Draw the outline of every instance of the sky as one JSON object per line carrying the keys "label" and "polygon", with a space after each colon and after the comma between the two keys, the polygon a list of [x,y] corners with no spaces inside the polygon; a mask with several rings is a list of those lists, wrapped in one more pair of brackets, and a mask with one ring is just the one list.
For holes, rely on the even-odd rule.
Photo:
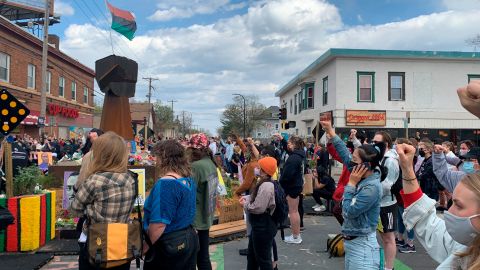
{"label": "sky", "polygon": [[[473,51],[464,41],[480,33],[480,0],[245,0],[109,0],[112,5],[132,12],[136,15],[137,27],[136,37],[131,41],[110,30],[110,14],[106,8],[104,0],[55,0],[55,12],[61,15],[61,23],[51,27],[49,32],[61,36],[60,49],[64,52],[93,69],[95,61],[112,54],[112,43],[115,54],[125,56],[139,62],[139,74],[135,99],[146,100],[148,85],[142,77],[153,77],[159,79],[153,83],[155,89],[151,98],[168,106],[170,100],[175,100],[174,109],[176,114],[186,111],[192,114],[194,124],[215,134],[220,124],[220,116],[226,105],[233,102],[233,93],[259,96],[259,101],[267,106],[278,105],[279,101],[274,95],[277,90],[330,48]],[[102,100],[97,96],[95,101],[101,104]]]}

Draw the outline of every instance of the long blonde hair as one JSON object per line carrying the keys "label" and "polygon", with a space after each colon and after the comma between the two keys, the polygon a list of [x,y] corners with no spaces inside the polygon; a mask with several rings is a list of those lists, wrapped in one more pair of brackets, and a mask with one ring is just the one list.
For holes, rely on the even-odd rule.
{"label": "long blonde hair", "polygon": [[[468,270],[475,270],[480,269],[480,235],[477,235],[472,244],[469,246],[465,252],[458,254],[459,257],[468,259]],[[480,174],[476,173],[474,174],[469,174],[464,177],[461,181],[465,186],[475,194],[478,203],[480,206]]]}
{"label": "long blonde hair", "polygon": [[128,158],[127,146],[123,138],[115,133],[110,131],[102,135],[95,139],[92,145],[91,152],[92,160],[90,161],[88,175],[89,176],[98,172],[106,172],[125,173],[127,172]]}

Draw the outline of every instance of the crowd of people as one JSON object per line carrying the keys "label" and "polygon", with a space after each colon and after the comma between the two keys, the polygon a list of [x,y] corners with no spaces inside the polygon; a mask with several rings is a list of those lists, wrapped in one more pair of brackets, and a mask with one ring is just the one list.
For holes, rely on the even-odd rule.
{"label": "crowd of people", "polygon": [[[345,269],[381,269],[380,244],[384,251],[384,270],[393,269],[396,252],[415,253],[414,239],[419,242],[433,259],[440,264],[439,269],[480,269],[480,180],[479,149],[470,141],[461,142],[457,153],[452,142],[433,143],[429,138],[392,138],[388,132],[378,131],[373,138],[366,138],[363,133],[352,130],[347,143],[340,139],[329,121],[320,121],[328,142],[323,146],[306,145],[303,139],[296,136],[286,137],[276,134],[270,143],[263,144],[250,138],[242,138],[232,135],[224,140],[209,138],[204,134],[195,134],[188,140],[162,140],[150,148],[156,159],[156,166],[160,175],[144,205],[144,227],[148,241],[144,245],[145,269],[212,269],[209,254],[209,230],[212,225],[220,171],[239,179],[241,184],[235,192],[246,213],[248,248],[239,252],[247,257],[247,270],[278,269],[278,256],[275,238],[278,228],[290,228],[292,234],[281,239],[287,244],[302,245],[304,174],[313,171],[315,211],[319,212],[327,210],[324,201],[333,201],[332,212],[340,224],[345,248]],[[134,207],[134,180],[127,170],[127,143],[113,132],[108,132],[94,139],[82,167],[85,176],[76,183],[76,194],[70,209],[89,222],[81,222],[79,269],[96,269],[88,260],[87,250],[88,225],[94,223],[125,222]],[[473,82],[459,90],[460,102],[468,110],[480,118],[480,107],[476,103],[480,95],[480,82]],[[344,165],[337,184],[329,174],[330,157]],[[181,249],[168,248],[173,244],[182,242]],[[444,211],[444,219],[437,216],[437,210]],[[128,263],[114,269],[129,269]]]}

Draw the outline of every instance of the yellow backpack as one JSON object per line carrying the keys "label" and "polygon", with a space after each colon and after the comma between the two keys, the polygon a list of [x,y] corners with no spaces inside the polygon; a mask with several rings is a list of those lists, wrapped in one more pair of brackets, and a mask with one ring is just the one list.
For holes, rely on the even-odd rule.
{"label": "yellow backpack", "polygon": [[342,257],[345,255],[344,246],[344,239],[342,234],[337,234],[332,238],[327,240],[327,251],[330,255],[330,259],[332,257]]}

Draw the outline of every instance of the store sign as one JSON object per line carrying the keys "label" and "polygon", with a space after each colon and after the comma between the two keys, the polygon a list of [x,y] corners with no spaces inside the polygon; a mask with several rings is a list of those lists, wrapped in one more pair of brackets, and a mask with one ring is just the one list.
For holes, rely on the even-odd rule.
{"label": "store sign", "polygon": [[320,121],[329,121],[332,125],[333,127],[334,125],[333,111],[326,111],[328,112],[324,112],[320,113]]}
{"label": "store sign", "polygon": [[363,110],[346,110],[346,125],[349,126],[386,126],[386,111]]}
{"label": "store sign", "polygon": [[78,118],[79,116],[79,112],[77,109],[69,108],[62,106],[54,104],[49,104],[48,106],[48,110],[49,114],[55,116],[60,114],[61,115],[67,118]]}

